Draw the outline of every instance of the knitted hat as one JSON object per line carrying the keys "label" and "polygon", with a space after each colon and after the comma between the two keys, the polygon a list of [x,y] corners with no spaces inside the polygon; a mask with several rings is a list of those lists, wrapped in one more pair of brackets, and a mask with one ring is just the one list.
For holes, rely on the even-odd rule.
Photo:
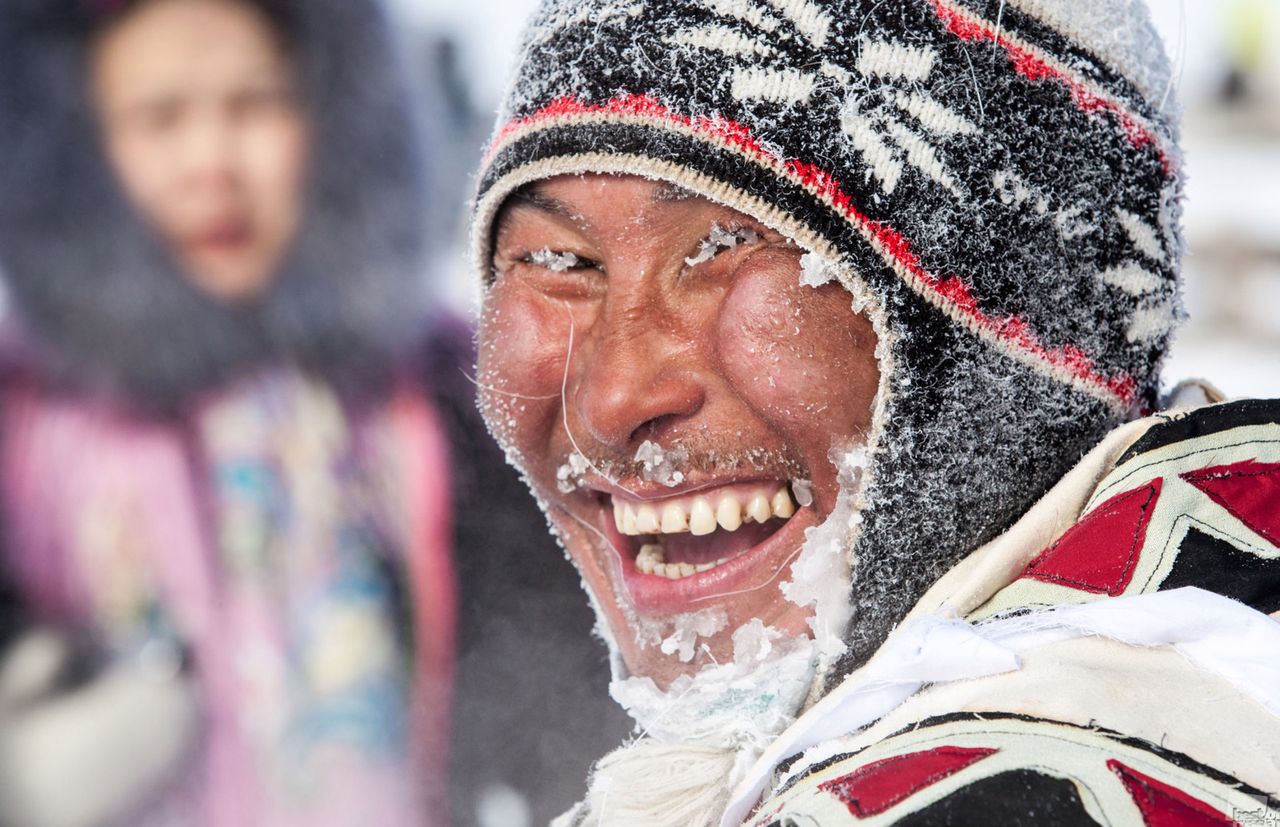
{"label": "knitted hat", "polygon": [[1059,3],[1042,0],[550,0],[538,12],[479,183],[474,240],[477,263],[488,271],[493,218],[507,196],[527,182],[572,172],[631,173],[668,181],[755,217],[827,261],[878,329],[881,386],[870,443],[873,459],[859,494],[862,525],[852,544],[854,616],[836,676],[863,661],[929,585],[956,561],[1006,528],[1109,429],[1155,401],[1159,364],[1180,314],[1177,289],[1179,164],[1167,62],[1142,4],[1128,0]]}

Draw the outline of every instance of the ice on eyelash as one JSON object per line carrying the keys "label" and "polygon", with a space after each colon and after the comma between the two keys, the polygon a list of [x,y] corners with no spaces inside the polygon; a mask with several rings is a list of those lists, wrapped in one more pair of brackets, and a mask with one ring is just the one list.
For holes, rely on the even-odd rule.
{"label": "ice on eyelash", "polygon": [[801,258],[801,267],[800,284],[817,288],[837,278],[837,266],[829,260],[812,252],[807,252]]}
{"label": "ice on eyelash", "polygon": [[754,230],[747,228],[742,228],[732,231],[726,230],[717,224],[713,224],[708,237],[701,241],[695,256],[685,258],[686,266],[694,266],[710,260],[723,249],[731,249],[742,243],[753,243],[760,238]]}
{"label": "ice on eyelash", "polygon": [[530,263],[545,268],[554,272],[563,272],[574,268],[582,264],[581,259],[571,252],[560,252],[554,251],[549,248],[544,249],[529,253],[528,259]]}

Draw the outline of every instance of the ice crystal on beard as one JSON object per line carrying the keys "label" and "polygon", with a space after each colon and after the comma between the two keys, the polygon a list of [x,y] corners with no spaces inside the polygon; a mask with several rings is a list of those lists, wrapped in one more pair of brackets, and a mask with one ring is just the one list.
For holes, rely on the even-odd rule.
{"label": "ice crystal on beard", "polygon": [[566,462],[557,468],[557,488],[562,493],[570,493],[582,484],[582,477],[590,467],[589,461],[580,453],[575,451],[568,456]]}
{"label": "ice crystal on beard", "polygon": [[676,465],[687,461],[687,452],[681,449],[665,450],[655,442],[647,440],[641,444],[633,460],[642,464],[642,474],[645,479],[669,487],[674,487],[685,480],[684,472],[676,469]]}
{"label": "ice crystal on beard", "polygon": [[801,267],[800,284],[816,288],[835,280],[837,272],[836,267],[830,260],[811,252],[807,252],[801,258]]}
{"label": "ice crystal on beard", "polygon": [[660,648],[663,654],[669,655],[676,654],[681,662],[687,663],[693,660],[698,637],[711,637],[727,627],[729,620],[726,610],[717,607],[704,610],[699,612],[679,615],[674,618],[674,629],[671,635],[662,640]]}
{"label": "ice crystal on beard", "polygon": [[[828,664],[845,650],[843,637],[851,612],[849,595],[850,571],[847,551],[850,536],[863,520],[857,501],[863,475],[870,459],[866,446],[859,444],[832,449],[830,459],[838,471],[839,491],[835,507],[823,524],[807,529],[801,552],[791,569],[792,578],[779,585],[784,596],[790,602],[803,607],[814,607],[809,622],[820,654]],[[793,482],[793,491],[800,497],[798,482]]]}
{"label": "ice crystal on beard", "polygon": [[546,247],[541,250],[529,253],[529,260],[532,264],[543,267],[554,272],[563,272],[577,267],[582,261],[572,252],[556,252]]}
{"label": "ice crystal on beard", "polygon": [[806,507],[812,504],[813,500],[811,481],[804,479],[796,479],[791,482],[792,492],[798,505],[802,507]]}
{"label": "ice crystal on beard", "polygon": [[767,626],[756,617],[733,632],[733,661],[707,664],[695,674],[678,676],[664,692],[648,676],[616,679],[610,683],[610,694],[649,736],[660,743],[681,743],[732,749],[764,749],[793,719],[810,687],[814,675],[813,642],[804,636],[794,637]]}
{"label": "ice crystal on beard", "polygon": [[728,231],[714,223],[707,238],[700,242],[698,250],[694,256],[685,258],[685,265],[694,266],[713,259],[722,249],[731,249],[742,243],[752,243],[758,240],[759,236],[755,231],[748,228],[744,228],[732,231]]}

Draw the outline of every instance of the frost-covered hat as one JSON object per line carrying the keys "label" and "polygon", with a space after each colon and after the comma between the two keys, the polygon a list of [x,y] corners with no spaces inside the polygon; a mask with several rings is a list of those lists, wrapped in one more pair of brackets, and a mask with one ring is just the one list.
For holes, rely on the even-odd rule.
{"label": "frost-covered hat", "polygon": [[881,386],[870,443],[873,459],[858,496],[863,520],[853,544],[854,610],[842,672],[864,660],[929,584],[958,559],[1002,531],[1110,428],[1155,401],[1159,365],[1179,313],[1177,296],[1179,161],[1167,62],[1143,5],[1133,0],[894,0],[550,0],[536,17],[480,181],[474,234],[477,262],[487,271],[492,220],[506,197],[527,182],[573,172],[632,173],[669,181],[764,221],[828,262],[878,329]]}

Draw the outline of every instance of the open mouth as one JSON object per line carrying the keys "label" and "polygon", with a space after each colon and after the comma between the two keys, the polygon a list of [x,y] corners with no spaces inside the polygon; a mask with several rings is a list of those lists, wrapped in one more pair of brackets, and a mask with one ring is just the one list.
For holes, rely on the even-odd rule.
{"label": "open mouth", "polygon": [[613,501],[615,527],[624,538],[639,573],[676,580],[711,570],[749,551],[777,532],[796,511],[796,505],[785,483],[773,482],[725,486],[713,491],[649,502],[633,502],[614,496]]}
{"label": "open mouth", "polygon": [[794,492],[786,481],[755,481],[727,484],[659,499],[640,499],[618,491],[604,496],[606,510],[612,508],[612,519],[606,530],[623,564],[622,573],[637,609],[662,613],[691,610],[700,601],[722,596],[739,589],[753,589],[773,580],[803,541],[803,531],[817,521],[813,509],[797,506]]}

